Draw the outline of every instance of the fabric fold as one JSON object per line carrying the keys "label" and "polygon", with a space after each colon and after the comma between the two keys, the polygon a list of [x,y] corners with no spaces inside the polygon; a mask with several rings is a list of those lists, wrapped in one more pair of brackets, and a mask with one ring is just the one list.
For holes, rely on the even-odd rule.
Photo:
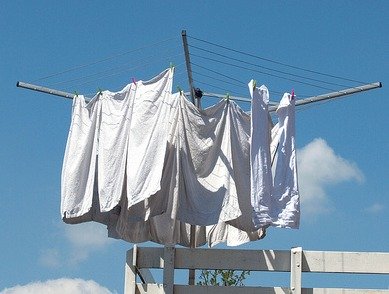
{"label": "fabric fold", "polygon": [[297,165],[295,141],[295,102],[294,97],[287,93],[285,93],[282,98],[278,107],[277,112],[279,123],[280,140],[276,161],[276,165],[274,177],[274,182],[272,212],[273,225],[278,227],[293,228],[298,228],[300,220],[300,206],[298,182],[297,171]]}
{"label": "fabric fold", "polygon": [[270,214],[271,209],[272,178],[270,144],[270,132],[268,114],[269,91],[263,84],[261,87],[255,87],[253,81],[251,81],[248,86],[252,97],[251,110],[251,138],[250,161],[250,171],[251,203],[253,207],[252,217],[254,224],[257,228],[263,227],[271,223],[272,221]]}
{"label": "fabric fold", "polygon": [[95,172],[96,166],[98,127],[100,122],[101,104],[96,96],[87,104],[84,97],[76,95],[73,100],[71,124],[65,151],[61,180],[61,217],[66,218],[72,218],[79,217],[87,213],[90,209],[92,205],[95,180]]}
{"label": "fabric fold", "polygon": [[[277,110],[278,122],[274,128],[268,114],[269,92],[265,86],[255,87],[252,80],[249,84],[250,94],[252,98],[251,116],[247,114],[233,101],[223,100],[203,110],[199,110],[181,93],[172,93],[173,69],[167,69],[151,80],[132,83],[118,92],[103,91],[87,104],[83,96],[76,96],[73,102],[72,117],[63,164],[61,188],[61,215],[66,223],[94,221],[107,225],[109,236],[134,243],[150,241],[165,245],[190,245],[190,226],[196,225],[196,247],[208,243],[209,247],[225,241],[229,247],[264,238],[268,226],[298,228],[300,210],[295,151],[294,100],[285,94]],[[275,156],[276,161],[274,179],[272,175],[272,163]]]}

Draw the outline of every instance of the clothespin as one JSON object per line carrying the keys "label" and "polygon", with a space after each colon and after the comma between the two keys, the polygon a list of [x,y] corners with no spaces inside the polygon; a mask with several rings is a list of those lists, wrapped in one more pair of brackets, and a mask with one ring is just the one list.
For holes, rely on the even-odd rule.
{"label": "clothespin", "polygon": [[179,87],[181,86],[177,86],[177,89],[182,96],[182,94],[183,92],[181,88]]}
{"label": "clothespin", "polygon": [[199,99],[202,98],[203,95],[203,91],[199,88],[194,88],[194,91],[195,97]]}
{"label": "clothespin", "polygon": [[256,87],[256,82],[257,84],[256,80],[253,80],[253,89],[257,88]]}
{"label": "clothespin", "polygon": [[75,96],[78,96],[78,92],[76,91],[74,91]]}
{"label": "clothespin", "polygon": [[230,95],[231,94],[227,93],[225,99],[227,102],[230,100]]}
{"label": "clothespin", "polygon": [[292,88],[291,95],[291,100],[293,100],[295,96],[294,88],[293,90]]}
{"label": "clothespin", "polygon": [[171,61],[170,64],[170,69],[173,70],[174,70],[175,67],[173,63]]}
{"label": "clothespin", "polygon": [[98,88],[98,94],[101,95],[102,95],[102,89],[100,88]]}
{"label": "clothespin", "polygon": [[136,84],[136,80],[133,76],[132,78],[132,81],[135,86]]}

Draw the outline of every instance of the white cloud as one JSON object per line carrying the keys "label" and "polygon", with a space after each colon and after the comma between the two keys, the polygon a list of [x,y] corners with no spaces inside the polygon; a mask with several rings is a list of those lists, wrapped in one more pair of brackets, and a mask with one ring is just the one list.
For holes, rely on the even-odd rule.
{"label": "white cloud", "polygon": [[369,207],[366,208],[365,211],[372,214],[376,214],[382,212],[385,208],[385,206],[381,204],[377,203],[375,203]]}
{"label": "white cloud", "polygon": [[32,294],[36,293],[49,294],[58,294],[56,293],[67,294],[110,294],[114,293],[92,280],[72,279],[64,278],[60,278],[62,279],[50,280],[43,282],[35,282],[25,285],[18,285],[11,288],[7,288],[1,291],[0,294]]}
{"label": "white cloud", "polygon": [[94,222],[90,222],[73,225],[65,224],[61,224],[60,228],[63,230],[63,234],[65,238],[65,247],[60,248],[62,249],[54,248],[46,249],[42,251],[38,261],[42,266],[50,268],[56,268],[61,265],[74,266],[85,260],[94,252],[105,249],[113,241],[107,235],[107,230],[105,226]]}
{"label": "white cloud", "polygon": [[302,210],[306,213],[321,213],[331,211],[331,201],[329,201],[329,196],[326,191],[327,186],[339,184],[348,181],[352,181],[362,182],[364,178],[363,174],[356,165],[335,154],[334,150],[329,146],[325,140],[317,138],[301,149],[297,151],[298,165],[299,183],[302,205]]}
{"label": "white cloud", "polygon": [[70,244],[72,249],[68,262],[72,265],[76,264],[88,258],[90,253],[94,251],[101,250],[110,244],[112,240],[108,238],[107,233],[107,229],[102,225],[97,223],[91,222],[74,225],[65,225],[65,235],[67,240]]}

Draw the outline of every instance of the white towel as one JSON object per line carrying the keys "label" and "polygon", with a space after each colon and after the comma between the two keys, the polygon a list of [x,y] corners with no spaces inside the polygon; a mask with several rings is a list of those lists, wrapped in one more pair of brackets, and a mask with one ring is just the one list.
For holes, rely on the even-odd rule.
{"label": "white towel", "polygon": [[251,187],[251,204],[253,208],[252,216],[255,227],[259,228],[267,225],[271,223],[270,211],[271,207],[272,179],[271,163],[270,142],[270,132],[268,114],[269,91],[263,84],[260,88],[254,86],[253,80],[248,85],[252,99],[251,108],[251,138],[250,161],[250,171],[251,179],[250,183]]}
{"label": "white towel", "polygon": [[127,166],[126,170],[127,176],[127,187],[128,207],[146,199],[161,189],[160,183],[169,133],[169,125],[170,113],[175,110],[171,103],[173,69],[167,69],[152,80],[146,82],[138,81],[137,86],[133,110],[131,116],[131,126],[128,133]]}
{"label": "white towel", "polygon": [[123,186],[125,181],[126,161],[126,154],[128,147],[128,143],[129,139],[128,134],[131,126],[132,112],[135,99],[136,89],[136,84],[128,84],[122,91],[114,93],[115,92],[104,91],[99,98],[99,103],[101,103],[101,122],[99,127],[98,146],[98,165],[97,169],[98,179],[98,195],[101,212],[107,212],[114,208],[119,202],[122,194]]}
{"label": "white towel", "polygon": [[100,114],[101,106],[96,95],[87,106],[83,96],[75,96],[73,100],[72,119],[66,147],[62,171],[61,186],[61,216],[64,218],[70,218],[79,217],[87,213],[90,209],[92,205],[93,193],[93,189],[95,182],[95,174],[97,150],[97,138],[98,126],[100,122]]}
{"label": "white towel", "polygon": [[285,93],[280,102],[277,112],[279,119],[279,123],[280,141],[277,155],[277,159],[274,178],[274,185],[272,198],[273,202],[272,209],[272,225],[274,226],[290,228],[299,228],[300,210],[300,205],[298,184],[297,171],[297,165],[295,145],[295,102],[293,97],[289,94]]}

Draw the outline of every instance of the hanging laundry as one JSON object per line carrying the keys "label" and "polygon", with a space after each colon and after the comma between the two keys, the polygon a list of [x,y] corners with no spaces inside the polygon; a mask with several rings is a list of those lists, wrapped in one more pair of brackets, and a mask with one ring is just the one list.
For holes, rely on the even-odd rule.
{"label": "hanging laundry", "polygon": [[[61,190],[61,215],[65,218],[81,217],[93,210],[102,213],[111,211],[120,201],[125,179],[127,192],[129,207],[151,196],[160,189],[160,183],[167,143],[169,116],[173,108],[165,101],[171,97],[173,69],[167,69],[158,76],[147,82],[138,81],[136,85],[132,83],[126,86],[122,91],[115,93],[106,91],[96,95],[87,105],[83,96],[76,96],[74,100],[71,126],[63,164]],[[166,207],[159,205],[161,213]],[[94,194],[97,198],[92,205]],[[98,204],[99,208],[91,207]],[[147,157],[142,156],[147,152]]]}
{"label": "hanging laundry", "polygon": [[[61,215],[66,223],[78,223],[93,220],[107,225],[109,236],[135,243],[151,241],[166,245],[180,244],[189,247],[190,239],[190,225],[197,225],[196,235],[197,247],[207,243],[211,246],[223,241],[232,246],[263,238],[269,225],[284,227],[298,227],[298,192],[294,145],[294,103],[281,102],[278,112],[279,122],[272,130],[267,108],[269,97],[267,87],[254,88],[252,82],[248,85],[253,99],[251,117],[232,101],[222,101],[202,111],[193,106],[182,93],[171,94],[173,70],[168,69],[149,81],[132,83],[119,92],[104,91],[86,104],[84,97],[78,96],[74,98],[72,120],[63,164],[61,196]],[[271,172],[271,164],[280,139],[282,154],[278,154],[274,185]]]}
{"label": "hanging laundry", "polygon": [[269,122],[268,115],[268,108],[269,96],[268,89],[263,85],[260,87],[255,87],[252,80],[248,85],[252,99],[251,106],[251,138],[250,161],[250,176],[251,194],[251,204],[253,208],[252,215],[255,226],[259,228],[271,224],[272,220],[270,215],[272,207],[271,200],[272,187],[273,185],[271,165],[270,140]]}
{"label": "hanging laundry", "polygon": [[[260,133],[260,128],[256,133],[253,128],[251,151],[251,181],[252,204],[254,209],[253,218],[256,227],[260,228],[267,225],[290,228],[298,228],[300,211],[297,175],[297,167],[295,151],[295,106],[293,96],[285,92],[277,109],[278,123],[275,127],[275,142],[279,142],[278,151],[276,155],[276,166],[274,170],[274,180],[269,182],[269,174],[271,175],[270,155],[274,152],[275,148],[274,140],[269,147],[266,143],[266,135],[264,132],[261,137],[257,137]],[[262,126],[266,124],[266,117],[268,96],[267,89],[262,87],[252,91],[252,122],[262,120],[259,122]],[[259,173],[258,178],[254,178],[256,173]],[[253,126],[259,126],[255,122]],[[252,89],[250,83],[248,88]]]}
{"label": "hanging laundry", "polygon": [[[210,248],[220,243],[225,243],[229,246],[237,246],[252,241],[260,240],[266,236],[266,229],[268,225],[258,228],[254,224],[252,216],[253,211],[253,207],[251,203],[250,193],[247,189],[246,197],[239,197],[239,203],[242,214],[240,217],[234,220],[226,222],[220,222],[215,225],[207,227],[207,242]],[[274,158],[279,140],[279,126],[277,123],[271,130],[271,136],[270,151],[271,158]],[[243,184],[243,187],[248,187],[250,184],[250,179],[247,173],[249,169],[248,151],[246,155],[247,161],[246,170],[239,173],[244,176],[236,182]],[[249,137],[245,139],[249,142]],[[242,192],[242,188],[238,191]],[[241,196],[244,194],[238,194]]]}
{"label": "hanging laundry", "polygon": [[[185,96],[181,95],[175,98],[180,104],[174,133],[168,145],[171,147],[166,160],[162,180],[164,188],[150,199],[161,196],[169,199],[168,209],[164,214],[153,217],[147,220],[136,222],[131,216],[131,209],[121,211],[117,225],[117,232],[128,241],[149,240],[165,244],[180,244],[189,247],[189,240],[190,224],[205,225],[235,219],[241,215],[238,198],[240,191],[236,187],[234,170],[247,170],[248,157],[241,157],[241,150],[245,150],[248,155],[249,118],[243,111],[237,112],[236,104],[223,101],[207,109],[200,111],[191,104]],[[205,229],[198,229],[203,234],[196,239],[200,244],[205,242]],[[242,134],[246,136],[244,140],[235,139]],[[250,181],[246,171],[246,175],[238,175]],[[249,189],[244,185],[248,197]],[[231,128],[232,123],[238,125]]]}
{"label": "hanging laundry", "polygon": [[279,123],[279,131],[280,141],[276,159],[276,165],[274,179],[274,187],[272,197],[272,218],[273,226],[289,228],[298,228],[300,221],[300,204],[298,183],[297,170],[297,164],[295,144],[295,101],[293,95],[285,93],[282,98],[278,107],[277,112]]}
{"label": "hanging laundry", "polygon": [[96,95],[88,106],[83,96],[75,96],[73,100],[72,115],[72,119],[65,152],[62,171],[61,188],[61,216],[64,218],[74,218],[83,216],[91,210],[95,181],[95,176],[97,153],[98,126],[100,123],[100,114],[101,106]]}

